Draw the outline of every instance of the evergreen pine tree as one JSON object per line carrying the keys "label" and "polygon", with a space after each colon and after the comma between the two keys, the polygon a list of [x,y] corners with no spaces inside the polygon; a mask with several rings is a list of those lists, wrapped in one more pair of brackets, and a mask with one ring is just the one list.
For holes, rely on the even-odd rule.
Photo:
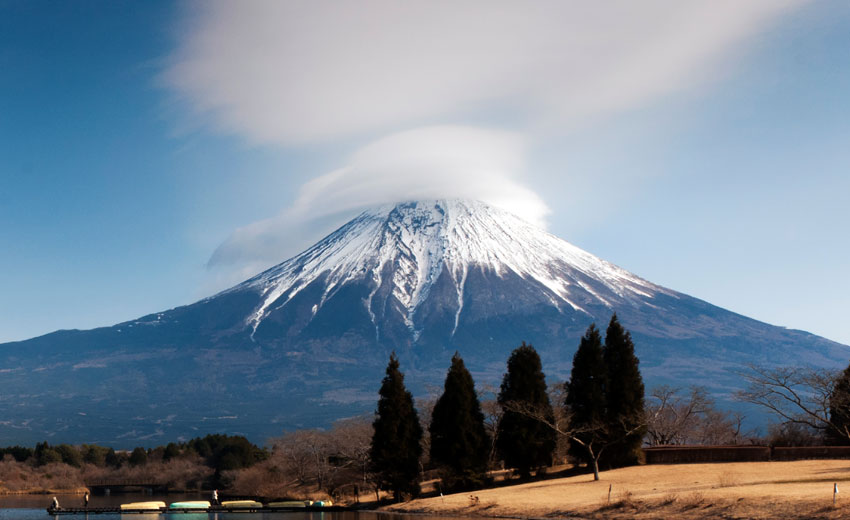
{"label": "evergreen pine tree", "polygon": [[449,489],[462,489],[480,485],[486,472],[489,452],[489,439],[484,426],[484,416],[474,386],[473,380],[460,355],[456,352],[452,359],[445,381],[443,393],[434,406],[429,430],[430,434],[430,457],[432,462],[443,468],[443,485]]}
{"label": "evergreen pine tree", "polygon": [[850,444],[850,365],[838,376],[835,382],[829,403],[829,422],[830,426],[826,432],[826,442],[831,445],[846,445]]}
{"label": "evergreen pine tree", "polygon": [[595,477],[598,481],[598,464],[599,456],[608,441],[608,428],[606,410],[607,373],[604,361],[601,335],[595,324],[591,324],[584,335],[574,356],[570,380],[565,385],[565,405],[569,416],[568,431],[572,432],[569,451],[572,456],[586,461],[589,467],[593,467]]}
{"label": "evergreen pine tree", "polygon": [[110,467],[117,468],[121,467],[123,461],[121,457],[115,452],[114,448],[109,448],[109,449],[105,456],[105,464]]}
{"label": "evergreen pine tree", "polygon": [[[507,467],[516,468],[522,477],[529,477],[531,469],[549,464],[556,444],[556,432],[545,423],[554,423],[554,416],[547,392],[545,380],[539,356],[533,347],[524,343],[513,351],[507,363],[507,370],[502,382],[498,400],[504,411],[497,434],[497,449]],[[533,416],[544,417],[545,422]],[[517,406],[523,411],[516,411]]]}
{"label": "evergreen pine tree", "polygon": [[129,459],[129,464],[133,467],[143,465],[147,463],[147,453],[145,449],[141,447],[136,447],[131,453]]}
{"label": "evergreen pine tree", "polygon": [[180,448],[173,442],[169,442],[165,448],[163,453],[162,460],[165,462],[177,458],[180,454]]}
{"label": "evergreen pine tree", "polygon": [[422,452],[421,442],[422,432],[411,394],[405,387],[403,374],[399,370],[399,363],[394,351],[390,358],[382,384],[373,427],[374,431],[370,453],[372,469],[377,475],[381,486],[393,491],[396,501],[400,501],[403,493],[416,495],[418,491],[419,462]]}
{"label": "evergreen pine tree", "polygon": [[614,313],[607,328],[603,356],[607,371],[606,411],[608,427],[612,440],[617,440],[608,449],[604,458],[611,466],[621,466],[635,464],[639,461],[641,443],[646,431],[644,405],[644,386],[639,369],[639,361],[634,352],[634,346],[629,333],[623,328]]}

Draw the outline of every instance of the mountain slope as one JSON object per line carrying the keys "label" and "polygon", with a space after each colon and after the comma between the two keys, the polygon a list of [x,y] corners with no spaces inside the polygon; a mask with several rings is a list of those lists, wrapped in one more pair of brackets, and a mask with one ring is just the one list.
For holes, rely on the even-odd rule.
{"label": "mountain slope", "polygon": [[0,441],[40,440],[52,433],[61,440],[112,443],[155,442],[215,431],[241,432],[259,441],[286,428],[326,424],[330,419],[372,411],[385,362],[393,349],[399,352],[408,382],[418,392],[442,379],[452,353],[458,349],[479,382],[497,383],[509,352],[523,340],[538,347],[551,380],[566,378],[578,339],[592,321],[604,326],[614,311],[633,334],[648,387],[660,383],[709,385],[722,394],[740,383],[735,371],[746,363],[805,363],[826,367],[844,366],[848,347],[808,334],[767,325],[651,283],[571,245],[501,210],[471,201],[423,201],[389,206],[363,213],[303,253],[221,293],[193,304],[106,328],[89,331],[62,331],[27,341],[0,345],[0,405],[9,422],[0,428]]}

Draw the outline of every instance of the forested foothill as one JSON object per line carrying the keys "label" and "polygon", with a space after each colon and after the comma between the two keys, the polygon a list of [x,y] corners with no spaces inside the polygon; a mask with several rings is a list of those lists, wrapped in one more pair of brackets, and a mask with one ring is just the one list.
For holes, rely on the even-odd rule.
{"label": "forested foothill", "polygon": [[[395,352],[390,356],[374,416],[340,420],[329,429],[296,430],[271,439],[263,449],[243,437],[217,434],[162,446],[121,451],[99,446],[38,443],[34,448],[16,446],[0,449],[0,492],[80,490],[94,482],[156,482],[172,491],[220,489],[231,496],[267,498],[331,498],[344,502],[403,500],[426,493],[447,493],[473,490],[559,474],[592,473],[596,481],[605,470],[644,463],[644,448],[679,447],[664,454],[667,460],[694,445],[704,454],[707,446],[748,446],[787,447],[850,445],[850,369],[834,373],[798,368],[750,367],[743,375],[749,385],[735,397],[768,409],[779,419],[765,435],[743,429],[744,415],[719,409],[706,389],[659,386],[646,392],[631,336],[614,314],[604,332],[590,324],[575,353],[569,381],[547,383],[541,360],[533,346],[523,343],[510,354],[500,388],[477,387],[459,352],[451,358],[441,392],[414,402]],[[715,455],[741,452],[728,449]]]}

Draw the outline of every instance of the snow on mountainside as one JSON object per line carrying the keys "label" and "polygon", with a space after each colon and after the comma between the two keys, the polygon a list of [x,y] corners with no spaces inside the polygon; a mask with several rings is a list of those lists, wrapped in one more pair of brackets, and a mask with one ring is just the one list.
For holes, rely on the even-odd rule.
{"label": "snow on mountainside", "polygon": [[590,254],[526,222],[510,213],[475,201],[442,200],[413,202],[385,207],[365,212],[303,253],[234,288],[233,290],[255,289],[262,293],[262,302],[247,320],[254,332],[270,310],[283,308],[304,288],[322,278],[322,295],[313,308],[314,315],[340,287],[351,282],[368,281],[373,290],[363,302],[376,329],[380,326],[371,310],[372,300],[379,288],[390,285],[392,296],[402,305],[404,322],[416,337],[420,333],[413,318],[443,270],[450,276],[457,303],[454,319],[454,330],[458,325],[463,308],[465,286],[470,270],[490,271],[502,277],[509,272],[547,289],[549,301],[560,310],[565,304],[575,311],[590,314],[585,308],[588,303],[600,303],[610,308],[622,303],[636,303],[663,294],[674,296],[674,292],[653,284]]}

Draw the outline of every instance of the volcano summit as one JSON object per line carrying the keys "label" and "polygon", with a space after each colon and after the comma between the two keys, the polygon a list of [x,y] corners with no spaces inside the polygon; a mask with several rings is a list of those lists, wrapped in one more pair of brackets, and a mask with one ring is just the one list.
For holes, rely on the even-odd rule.
{"label": "volcano summit", "polygon": [[807,364],[823,367],[844,367],[850,354],[848,347],[810,334],[761,323],[647,281],[574,246],[506,212],[476,201],[414,201],[364,212],[304,252],[232,288],[198,302],[109,327],[85,331],[60,331],[30,340],[0,345],[2,412],[7,421],[0,431],[0,441],[22,442],[44,440],[53,431],[57,440],[121,445],[189,437],[215,431],[245,434],[257,441],[295,427],[326,425],[334,419],[373,411],[384,366],[391,350],[397,351],[414,393],[441,381],[453,352],[458,350],[479,382],[497,383],[510,351],[524,340],[539,349],[549,380],[566,378],[578,340],[591,322],[604,326],[614,311],[633,336],[648,389],[659,383],[708,385],[715,392],[728,393],[741,383],[737,371],[748,363]]}

